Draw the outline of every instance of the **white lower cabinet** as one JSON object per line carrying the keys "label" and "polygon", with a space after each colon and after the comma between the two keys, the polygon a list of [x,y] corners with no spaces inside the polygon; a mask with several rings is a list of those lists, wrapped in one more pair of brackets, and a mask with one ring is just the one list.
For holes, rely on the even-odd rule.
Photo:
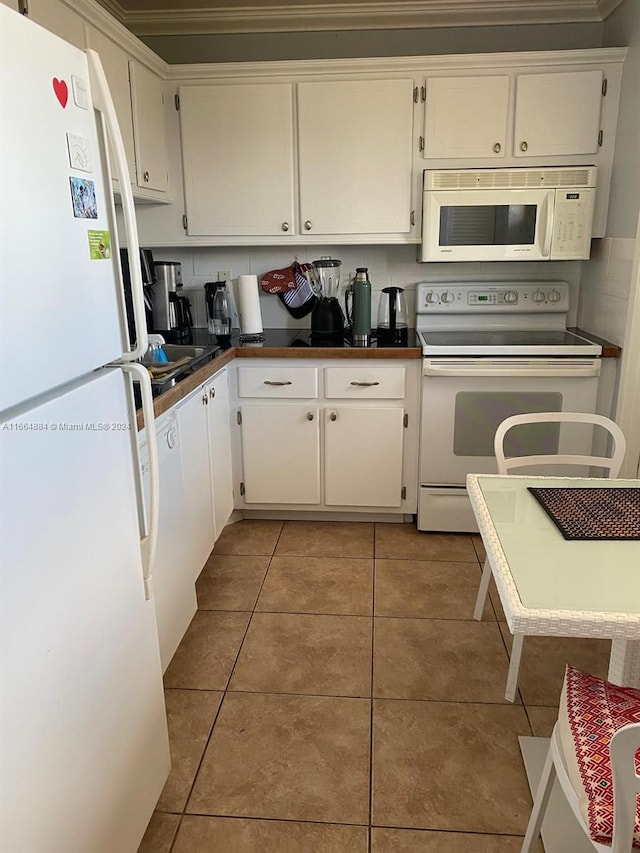
{"label": "white lower cabinet", "polygon": [[318,411],[317,406],[303,406],[299,404],[267,405],[242,405],[240,413],[244,501],[248,503],[307,504],[316,505],[320,504],[320,437]]}
{"label": "white lower cabinet", "polygon": [[208,430],[209,470],[213,508],[214,534],[216,541],[233,511],[233,482],[231,436],[229,416],[229,396],[227,371],[223,371],[203,386],[209,401],[206,407],[207,426]]}
{"label": "white lower cabinet", "polygon": [[183,561],[191,567],[191,572],[194,579],[198,576],[214,545],[214,529],[208,451],[209,438],[206,407],[209,397],[202,386],[177,405],[176,410],[180,437],[181,457],[184,485],[184,523],[185,527]]}
{"label": "white lower cabinet", "polygon": [[194,579],[199,575],[217,539],[233,510],[233,490],[227,373],[224,369],[193,392],[176,406],[176,411],[180,436],[182,468],[184,480],[186,517],[185,526],[185,559],[192,567]]}
{"label": "white lower cabinet", "polygon": [[[240,484],[235,503],[237,509],[259,511],[306,510],[310,511],[412,513],[417,509],[417,415],[420,361],[391,364],[381,361],[336,361],[311,363],[288,359],[261,360],[234,368],[238,427],[235,433],[235,477]],[[295,394],[306,399],[290,399]]]}
{"label": "white lower cabinet", "polygon": [[398,407],[390,408],[348,407],[342,406],[324,409],[325,424],[324,459],[325,485],[325,503],[330,506],[375,507],[400,507],[402,502],[403,453],[404,439],[404,410]]}

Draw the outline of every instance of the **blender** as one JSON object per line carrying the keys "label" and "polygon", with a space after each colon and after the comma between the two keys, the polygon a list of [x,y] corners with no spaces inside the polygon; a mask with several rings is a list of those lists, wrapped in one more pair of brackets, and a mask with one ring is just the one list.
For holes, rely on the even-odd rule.
{"label": "blender", "polygon": [[315,286],[317,291],[317,301],[313,308],[311,316],[311,331],[312,337],[325,338],[342,338],[344,334],[345,318],[338,299],[341,261],[324,255],[319,260],[313,261]]}

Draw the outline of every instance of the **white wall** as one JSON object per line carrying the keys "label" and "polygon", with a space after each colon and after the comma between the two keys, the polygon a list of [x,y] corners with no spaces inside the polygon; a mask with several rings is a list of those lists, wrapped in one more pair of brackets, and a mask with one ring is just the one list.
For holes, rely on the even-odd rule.
{"label": "white wall", "polygon": [[640,0],[626,0],[605,22],[602,47],[626,46],[628,50],[624,65],[620,106],[607,228],[607,235],[612,237],[635,238],[640,200]]}
{"label": "white wall", "polygon": [[593,241],[591,261],[583,263],[581,280],[578,322],[582,328],[620,345],[623,343],[629,303],[631,276],[640,199],[640,0],[626,0],[605,23],[604,46],[629,46],[624,66],[620,107],[615,150],[606,238]]}
{"label": "white wall", "polygon": [[551,25],[451,27],[443,28],[283,33],[255,33],[243,34],[172,36],[141,36],[142,40],[170,64],[185,63],[301,59],[420,55],[590,48],[602,46],[602,23],[561,23]]}

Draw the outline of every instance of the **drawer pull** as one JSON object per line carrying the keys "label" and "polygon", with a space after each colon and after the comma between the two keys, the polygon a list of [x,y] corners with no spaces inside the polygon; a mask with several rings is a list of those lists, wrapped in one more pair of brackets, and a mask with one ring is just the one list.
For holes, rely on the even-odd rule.
{"label": "drawer pull", "polygon": [[366,382],[352,381],[350,384],[353,386],[366,387],[377,386],[380,384],[378,381]]}
{"label": "drawer pull", "polygon": [[294,384],[290,381],[276,381],[266,380],[265,379],[264,384],[270,386],[288,386]]}

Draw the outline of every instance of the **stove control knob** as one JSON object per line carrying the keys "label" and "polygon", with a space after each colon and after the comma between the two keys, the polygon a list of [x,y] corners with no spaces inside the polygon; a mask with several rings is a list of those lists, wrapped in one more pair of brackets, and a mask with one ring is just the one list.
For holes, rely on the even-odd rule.
{"label": "stove control knob", "polygon": [[550,291],[548,298],[551,303],[557,303],[561,301],[561,295],[556,289]]}
{"label": "stove control knob", "polygon": [[426,292],[425,300],[426,304],[437,304],[439,300],[438,299],[438,295],[432,291]]}
{"label": "stove control knob", "polygon": [[518,301],[518,295],[516,291],[508,291],[504,293],[504,302],[508,304],[516,304]]}
{"label": "stove control knob", "polygon": [[450,304],[454,302],[455,298],[455,294],[450,291],[444,291],[441,296],[441,300],[443,304]]}
{"label": "stove control knob", "polygon": [[545,301],[546,295],[543,290],[538,289],[532,294],[532,298],[533,302],[539,304]]}

